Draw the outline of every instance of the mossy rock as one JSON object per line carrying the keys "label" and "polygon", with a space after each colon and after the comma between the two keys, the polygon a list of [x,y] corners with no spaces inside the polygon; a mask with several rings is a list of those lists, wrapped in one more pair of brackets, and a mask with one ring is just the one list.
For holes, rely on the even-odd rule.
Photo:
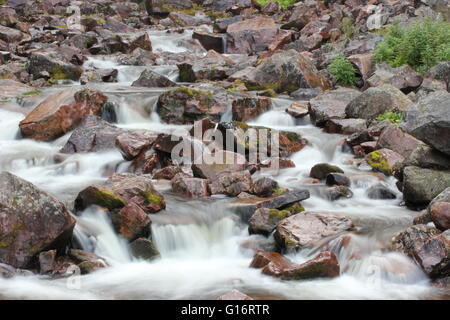
{"label": "mossy rock", "polygon": [[80,192],[80,193],[75,201],[75,210],[82,210],[86,208],[91,205],[97,205],[112,210],[121,208],[125,206],[127,202],[124,198],[116,194],[108,188],[99,186],[91,186]]}
{"label": "mossy rock", "polygon": [[146,238],[138,238],[131,243],[130,246],[131,251],[134,257],[145,260],[152,260],[158,257],[159,257],[160,254],[158,250],[151,240],[150,240]]}
{"label": "mossy rock", "polygon": [[388,176],[391,176],[393,172],[392,168],[389,165],[387,160],[381,151],[373,151],[367,155],[367,161],[370,166],[375,170],[383,173]]}
{"label": "mossy rock", "polygon": [[344,173],[344,171],[340,168],[336,166],[330,164],[324,163],[319,163],[312,167],[310,173],[310,177],[322,180],[325,179],[328,174],[333,173]]}

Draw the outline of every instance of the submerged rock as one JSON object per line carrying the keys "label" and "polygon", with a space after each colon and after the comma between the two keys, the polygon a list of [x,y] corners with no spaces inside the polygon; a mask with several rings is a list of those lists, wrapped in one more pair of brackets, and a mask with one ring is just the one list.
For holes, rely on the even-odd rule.
{"label": "submerged rock", "polygon": [[17,268],[28,268],[34,257],[44,250],[56,249],[62,251],[70,240],[76,221],[62,203],[30,183],[8,172],[1,172],[0,177],[0,262],[11,265]]}
{"label": "submerged rock", "polygon": [[130,248],[133,255],[135,257],[139,259],[148,260],[152,260],[158,257],[159,257],[160,254],[156,247],[152,241],[146,238],[139,238],[130,243]]}

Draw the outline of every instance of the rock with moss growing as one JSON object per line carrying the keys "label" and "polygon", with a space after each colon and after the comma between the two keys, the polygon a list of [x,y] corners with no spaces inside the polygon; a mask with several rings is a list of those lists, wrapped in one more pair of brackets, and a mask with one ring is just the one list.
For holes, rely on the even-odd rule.
{"label": "rock with moss growing", "polygon": [[31,55],[29,62],[28,68],[28,72],[33,75],[35,79],[42,77],[43,72],[48,72],[51,79],[56,80],[69,80],[78,81],[83,71],[82,68],[73,64],[62,61],[56,54],[36,52]]}
{"label": "rock with moss growing", "polygon": [[450,171],[443,171],[421,168],[413,166],[408,166],[403,171],[403,179],[402,183],[403,187],[402,189],[404,198],[407,203],[414,205],[426,205],[431,202],[431,201],[448,187],[450,186]]}
{"label": "rock with moss growing", "polygon": [[160,256],[160,254],[158,250],[152,241],[146,238],[139,238],[130,243],[130,248],[133,255],[135,257],[139,259],[146,260],[152,260]]}
{"label": "rock with moss growing", "polygon": [[288,210],[281,210],[275,209],[261,208],[256,210],[254,214],[251,217],[249,221],[249,234],[261,234],[266,236],[270,235],[275,228],[278,223],[284,219],[292,215],[292,213]]}
{"label": "rock with moss growing", "polygon": [[329,212],[325,213],[306,211],[291,216],[283,220],[277,225],[275,234],[274,234],[276,242],[280,249],[289,251],[311,246],[316,245],[322,240],[331,237],[336,236],[347,231],[352,230],[354,226],[352,220],[341,214]]}
{"label": "rock with moss growing", "polygon": [[207,117],[215,121],[219,121],[221,116],[226,110],[226,106],[222,103],[215,99],[213,93],[204,91],[186,88],[177,88],[166,92],[161,95],[160,96],[157,103],[157,111],[163,121],[173,124],[189,124],[201,119]]}
{"label": "rock with moss growing", "polygon": [[329,174],[334,173],[339,173],[343,174],[344,172],[342,169],[336,166],[326,163],[320,163],[313,166],[310,171],[310,177],[322,180],[326,178]]}
{"label": "rock with moss growing", "polygon": [[62,252],[70,239],[75,225],[75,220],[62,203],[30,183],[8,172],[1,172],[0,177],[0,263],[8,264],[18,268],[26,268],[40,252],[48,250],[55,249]]}
{"label": "rock with moss growing", "polygon": [[367,163],[375,170],[383,173],[388,176],[392,175],[395,166],[403,161],[404,157],[396,152],[386,148],[369,153],[366,158]]}
{"label": "rock with moss growing", "polygon": [[124,207],[131,202],[136,203],[146,214],[155,213],[166,208],[166,204],[164,198],[154,187],[150,177],[134,175],[135,174],[115,174],[107,180],[104,186],[91,186],[80,192],[75,202],[75,209],[82,210],[91,205],[97,205],[113,211]]}
{"label": "rock with moss growing", "polygon": [[368,89],[360,95],[353,99],[346,107],[345,112],[348,118],[357,118],[373,120],[379,115],[389,111],[406,111],[413,103],[403,92],[389,84],[384,84],[378,87],[373,87]]}

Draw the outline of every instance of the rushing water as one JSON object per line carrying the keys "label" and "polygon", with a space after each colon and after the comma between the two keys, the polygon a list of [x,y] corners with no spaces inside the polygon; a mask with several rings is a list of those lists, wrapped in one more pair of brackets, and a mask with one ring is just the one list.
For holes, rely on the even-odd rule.
{"label": "rushing water", "polygon": [[[312,197],[302,203],[309,210],[328,212],[342,212],[353,219],[359,231],[350,235],[349,245],[343,247],[341,238],[337,238],[326,244],[337,254],[343,273],[339,278],[302,281],[283,281],[261,274],[260,270],[248,268],[254,253],[253,247],[270,245],[270,241],[261,236],[249,235],[246,226],[226,207],[231,199],[215,199],[200,201],[186,201],[166,192],[167,211],[152,216],[152,238],[162,256],[151,262],[140,261],[131,257],[126,240],[115,233],[109,220],[103,212],[90,208],[77,217],[75,236],[83,248],[104,257],[111,266],[80,278],[49,279],[44,276],[16,277],[12,279],[0,279],[0,298],[39,299],[213,299],[231,289],[236,289],[256,297],[284,299],[414,299],[430,297],[434,292],[423,272],[407,256],[387,250],[387,243],[394,233],[410,224],[415,213],[401,206],[401,193],[393,200],[371,200],[366,195],[366,189],[383,179],[385,184],[395,191],[395,179],[370,174],[354,180],[351,189],[354,194],[352,198],[331,202],[321,193],[321,188],[307,183],[310,168],[316,163],[327,162],[339,165],[350,175],[367,174],[367,170],[357,167],[352,156],[339,151],[342,136],[327,134],[310,124],[309,119],[295,120],[283,110],[293,102],[286,97],[273,100],[274,109],[260,116],[250,123],[297,132],[310,141],[310,145],[290,157],[297,167],[280,171],[273,177],[284,187],[308,187]],[[68,138],[70,133],[51,143],[45,143],[19,138],[18,123],[41,101],[35,101],[34,105],[24,108],[12,103],[0,110],[0,171],[7,170],[39,186],[70,206],[80,190],[89,185],[103,182],[113,171],[125,170],[127,165],[118,151],[69,155],[56,163],[55,157]],[[130,84],[138,77],[143,67],[118,66],[113,60],[95,57],[85,63],[92,68],[117,68],[119,72],[119,84],[103,84],[99,86],[117,106],[118,125],[125,128],[144,128],[159,132],[169,132],[181,127],[163,124],[152,110],[162,89],[129,88]],[[188,51],[182,44],[191,40],[192,31],[179,34],[152,30],[150,34],[155,51],[177,53]],[[320,247],[289,254],[288,258],[300,263],[314,256]],[[152,69],[176,80],[176,66],[157,66]],[[161,188],[167,191],[167,185],[156,185]]]}

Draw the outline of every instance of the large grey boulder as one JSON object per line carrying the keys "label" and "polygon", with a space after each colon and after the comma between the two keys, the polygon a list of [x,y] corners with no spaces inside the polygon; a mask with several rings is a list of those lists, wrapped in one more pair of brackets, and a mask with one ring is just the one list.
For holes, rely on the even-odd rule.
{"label": "large grey boulder", "polygon": [[412,135],[432,146],[439,151],[450,155],[450,93],[443,91],[438,91],[428,95],[412,106],[407,111],[405,117],[405,121],[402,125],[403,129]]}
{"label": "large grey boulder", "polygon": [[412,101],[398,89],[388,84],[384,84],[378,87],[369,88],[362,94],[357,97],[348,104],[345,111],[348,118],[360,118],[373,120],[379,115],[387,111],[403,111],[407,109],[412,105]]}

